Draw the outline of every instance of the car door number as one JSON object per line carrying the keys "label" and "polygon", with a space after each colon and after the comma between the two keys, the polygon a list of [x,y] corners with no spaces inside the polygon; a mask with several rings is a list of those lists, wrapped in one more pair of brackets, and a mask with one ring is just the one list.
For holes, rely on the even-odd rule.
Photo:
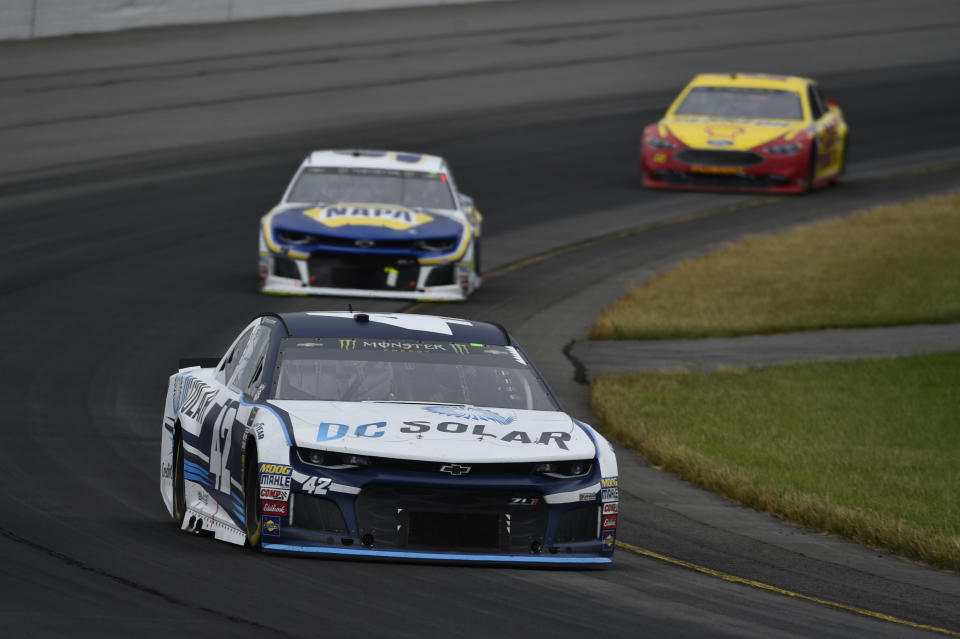
{"label": "car door number", "polygon": [[328,488],[333,481],[329,478],[310,477],[307,481],[303,483],[302,488],[303,491],[316,495],[322,495],[327,493]]}
{"label": "car door number", "polygon": [[215,476],[214,487],[222,492],[230,494],[231,490],[231,475],[228,464],[232,439],[231,434],[232,426],[237,414],[237,405],[230,405],[221,412],[213,428],[209,466],[211,474]]}

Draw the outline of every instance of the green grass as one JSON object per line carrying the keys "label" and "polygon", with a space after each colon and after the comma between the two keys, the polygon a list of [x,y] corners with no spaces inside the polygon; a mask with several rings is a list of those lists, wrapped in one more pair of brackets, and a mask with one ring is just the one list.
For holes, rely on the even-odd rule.
{"label": "green grass", "polygon": [[836,220],[768,236],[750,238],[699,259],[690,260],[636,288],[605,310],[591,331],[591,339],[650,339],[747,335],[803,330],[960,321],[960,193],[867,211],[844,220]]}
{"label": "green grass", "polygon": [[960,358],[960,353],[848,362],[813,363],[702,373],[651,373],[597,379],[592,391],[592,404],[609,434],[639,450],[651,463],[744,504],[813,529],[830,532],[942,568],[960,571]]}

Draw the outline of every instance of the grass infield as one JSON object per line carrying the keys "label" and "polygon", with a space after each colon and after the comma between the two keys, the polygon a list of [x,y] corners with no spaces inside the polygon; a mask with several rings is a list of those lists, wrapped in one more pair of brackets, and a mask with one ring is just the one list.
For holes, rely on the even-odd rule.
{"label": "grass infield", "polygon": [[805,330],[960,321],[960,193],[866,211],[847,219],[830,221],[773,235],[750,238],[698,259],[687,261],[639,286],[606,309],[591,330],[590,339],[647,339],[720,337]]}
{"label": "grass infield", "polygon": [[[811,363],[700,373],[675,372],[601,378],[592,385],[592,404],[608,434],[640,451],[652,464],[749,506],[815,530],[833,533],[942,568],[960,570],[960,353],[844,362]],[[775,235],[748,239],[697,260],[687,261],[638,288],[606,310],[590,333],[593,339],[619,339],[730,336],[803,330],[960,321],[960,193],[865,212],[845,220],[836,220]]]}
{"label": "grass infield", "polygon": [[591,402],[607,433],[641,452],[650,463],[757,510],[765,511],[809,528],[829,532],[943,568],[960,571],[960,420],[960,354],[945,354],[847,362],[810,363],[706,373],[672,372],[601,378],[594,383]]}

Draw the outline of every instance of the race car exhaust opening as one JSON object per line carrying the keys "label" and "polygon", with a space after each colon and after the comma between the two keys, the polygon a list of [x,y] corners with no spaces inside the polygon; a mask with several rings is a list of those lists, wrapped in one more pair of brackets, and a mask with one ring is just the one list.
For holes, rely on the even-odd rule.
{"label": "race car exhaust opening", "polygon": [[534,540],[531,545],[531,553],[536,554],[540,554],[542,550],[542,543],[538,540]]}
{"label": "race car exhaust opening", "polygon": [[374,546],[375,541],[373,535],[368,533],[363,536],[361,540],[361,543],[364,547],[371,548]]}

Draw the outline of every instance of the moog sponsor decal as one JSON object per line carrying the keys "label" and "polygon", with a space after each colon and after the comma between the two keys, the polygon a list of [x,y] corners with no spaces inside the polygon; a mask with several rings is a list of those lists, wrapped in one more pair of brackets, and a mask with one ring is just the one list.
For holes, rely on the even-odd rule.
{"label": "moog sponsor decal", "polygon": [[260,463],[260,487],[265,487],[289,490],[291,485],[291,475],[292,467],[285,465],[278,464]]}

